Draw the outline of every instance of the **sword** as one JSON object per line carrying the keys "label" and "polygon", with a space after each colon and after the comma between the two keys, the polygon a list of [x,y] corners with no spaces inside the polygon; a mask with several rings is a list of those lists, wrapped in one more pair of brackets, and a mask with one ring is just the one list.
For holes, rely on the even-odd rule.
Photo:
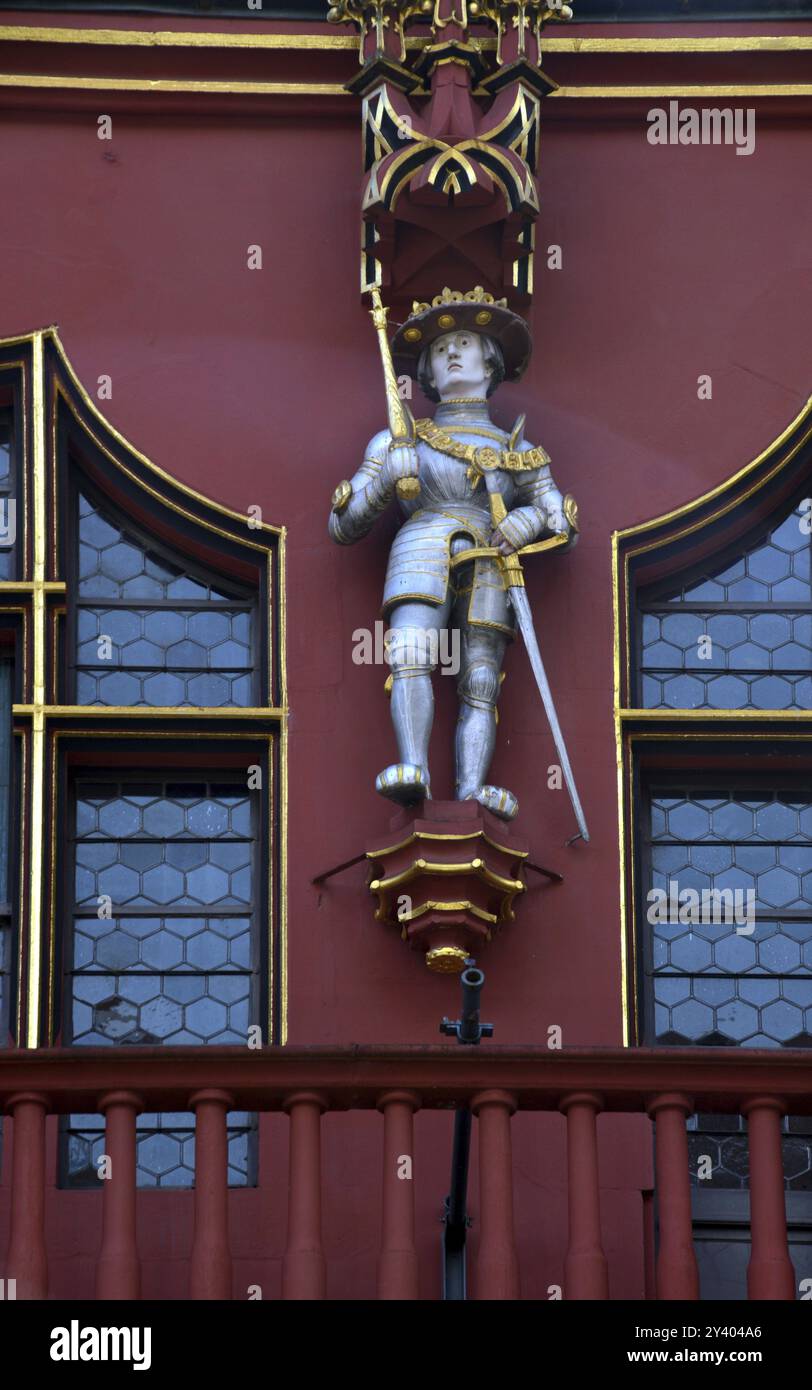
{"label": "sword", "polygon": [[[506,557],[500,553],[499,557],[508,593],[526,649],[552,734],[578,827],[578,834],[567,840],[568,845],[581,838],[587,843],[590,838],[555,706],[535,633],[520,560],[517,553]],[[508,514],[503,498],[495,487],[489,474],[484,474],[488,489],[492,521],[495,527]]]}

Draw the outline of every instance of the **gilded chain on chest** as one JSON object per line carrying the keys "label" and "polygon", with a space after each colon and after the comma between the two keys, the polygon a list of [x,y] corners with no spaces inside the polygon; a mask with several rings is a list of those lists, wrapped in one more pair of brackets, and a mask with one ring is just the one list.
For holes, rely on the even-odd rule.
{"label": "gilded chain on chest", "polygon": [[469,466],[469,476],[478,475],[496,469],[503,469],[510,472],[518,472],[535,470],[551,461],[543,448],[537,447],[526,450],[501,449],[491,446],[478,446],[461,442],[435,424],[431,419],[420,419],[415,422],[417,436],[438,451],[466,462]]}

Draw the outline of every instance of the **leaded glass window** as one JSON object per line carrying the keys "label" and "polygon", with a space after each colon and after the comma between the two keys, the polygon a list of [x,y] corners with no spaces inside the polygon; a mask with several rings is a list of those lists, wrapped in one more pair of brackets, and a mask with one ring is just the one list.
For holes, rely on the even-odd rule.
{"label": "leaded glass window", "polygon": [[244,785],[128,781],[109,783],[78,782],[76,792],[72,1041],[90,1043],[244,1043],[247,1035],[250,991],[257,972],[252,955],[253,835],[251,797]]}
{"label": "leaded glass window", "polygon": [[[77,1046],[246,1044],[250,1021],[258,1016],[259,964],[254,916],[256,900],[256,794],[225,778],[197,782],[165,777],[148,780],[134,775],[101,780],[78,777],[74,785],[72,827],[73,903],[69,977],[69,1040]],[[138,1181],[141,1186],[187,1186],[193,1180],[194,1116],[185,1113],[138,1118]],[[93,1157],[103,1140],[103,1120],[98,1116],[72,1115],[63,1129],[63,1159],[68,1186],[96,1185]],[[237,1185],[253,1181],[253,1116],[229,1115],[230,1180]]]}
{"label": "leaded glass window", "polygon": [[810,573],[810,506],[803,501],[746,552],[723,564],[709,563],[702,572],[676,588],[641,593],[639,607],[640,637],[639,683],[642,708],[728,709],[812,709],[812,579]]}
{"label": "leaded glass window", "polygon": [[0,659],[0,1046],[5,1046],[9,1035],[11,1008],[12,967],[10,885],[10,858],[9,851],[11,827],[10,818],[12,661]]}
{"label": "leaded glass window", "polygon": [[[143,1188],[190,1188],[194,1186],[195,1142],[195,1118],[192,1112],[141,1113],[136,1122],[137,1185]],[[70,1187],[99,1190],[98,1162],[104,1152],[105,1120],[100,1114],[71,1115],[62,1130],[62,1170]],[[256,1116],[247,1112],[228,1112],[228,1186],[252,1186],[256,1184]]]}
{"label": "leaded glass window", "polygon": [[[650,783],[643,851],[647,912],[647,971],[651,987],[645,1001],[649,1034],[658,1044],[757,1047],[812,1047],[812,800],[807,787],[735,781],[725,784],[670,778]],[[749,1147],[746,1118],[737,1114],[697,1113],[687,1119],[695,1236],[703,1297],[745,1298],[745,1275],[749,1246]],[[782,1117],[782,1152],[792,1259],[799,1279],[812,1273],[812,1117]]]}
{"label": "leaded glass window", "polygon": [[14,459],[14,417],[11,409],[0,409],[0,580],[13,579],[16,571],[16,547],[18,516],[18,500],[16,496],[16,487]]}
{"label": "leaded glass window", "polygon": [[[746,1119],[740,1115],[697,1115],[688,1118],[688,1144],[692,1181],[705,1187],[742,1192],[749,1189],[749,1155]],[[781,1122],[785,1188],[787,1192],[812,1192],[812,1118],[783,1116]],[[707,1164],[702,1164],[702,1177],[699,1176],[702,1158],[710,1158],[711,1170],[706,1172]]]}
{"label": "leaded glass window", "polygon": [[136,536],[134,529],[117,520],[107,504],[83,491],[78,497],[78,595],[75,607],[75,703],[115,706],[213,707],[247,707],[255,703],[254,641],[252,631],[253,601],[251,595],[188,564],[180,564]]}
{"label": "leaded glass window", "polygon": [[[647,856],[650,864],[649,886],[666,894],[663,917],[650,927],[654,1014],[653,1029],[657,1042],[687,1045],[812,1046],[812,798],[802,789],[775,790],[766,785],[719,788],[684,783],[651,787]],[[691,914],[688,900],[679,907],[679,893],[692,888],[707,905],[700,915],[711,920],[686,924]]]}

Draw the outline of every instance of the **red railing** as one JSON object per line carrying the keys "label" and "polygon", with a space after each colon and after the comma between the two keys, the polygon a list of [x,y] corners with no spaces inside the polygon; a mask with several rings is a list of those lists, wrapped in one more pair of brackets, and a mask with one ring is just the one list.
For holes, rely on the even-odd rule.
{"label": "red railing", "polygon": [[45,1127],[47,1114],[102,1112],[106,1120],[105,1148],[116,1178],[103,1184],[103,1229],[97,1268],[97,1297],[136,1300],[141,1293],[136,1224],[136,1118],[139,1111],[195,1111],[197,1135],[190,1290],[194,1299],[230,1298],[232,1285],[227,1180],[227,1115],[230,1109],[289,1115],[290,1166],[287,1244],[283,1265],[282,1296],[293,1300],[325,1297],[325,1261],[321,1236],[321,1116],[326,1110],[379,1110],[382,1115],[383,1204],[377,1292],[382,1300],[418,1297],[414,1183],[397,1180],[397,1156],[412,1154],[415,1112],[467,1104],[477,1118],[480,1180],[476,1297],[513,1300],[521,1295],[514,1230],[511,1117],[517,1110],[562,1112],[567,1122],[569,1231],[564,1294],[568,1299],[607,1299],[607,1263],[601,1235],[597,1117],[601,1111],[648,1114],[655,1123],[659,1240],[656,1274],[658,1299],[697,1299],[697,1265],[693,1247],[686,1119],[694,1110],[747,1116],[750,1154],[751,1250],[747,1288],[752,1299],[794,1299],[797,1291],[787,1243],[781,1140],[782,1115],[812,1115],[812,1057],[805,1052],[722,1049],[541,1049],[484,1045],[474,1050],[448,1046],[251,1049],[86,1049],[7,1052],[0,1057],[0,1103],[13,1118],[10,1236],[5,1277],[16,1279],[17,1298],[46,1298],[48,1289],[45,1220]]}

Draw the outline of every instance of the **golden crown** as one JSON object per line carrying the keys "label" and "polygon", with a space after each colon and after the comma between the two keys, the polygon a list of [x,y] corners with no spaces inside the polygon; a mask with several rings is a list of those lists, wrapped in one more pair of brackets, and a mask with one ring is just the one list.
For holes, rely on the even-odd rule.
{"label": "golden crown", "polygon": [[453,291],[446,287],[429,302],[413,301],[411,317],[426,312],[431,308],[463,302],[472,303],[490,304],[498,307],[507,308],[507,302],[505,298],[497,300],[481,286],[477,286],[468,292]]}

